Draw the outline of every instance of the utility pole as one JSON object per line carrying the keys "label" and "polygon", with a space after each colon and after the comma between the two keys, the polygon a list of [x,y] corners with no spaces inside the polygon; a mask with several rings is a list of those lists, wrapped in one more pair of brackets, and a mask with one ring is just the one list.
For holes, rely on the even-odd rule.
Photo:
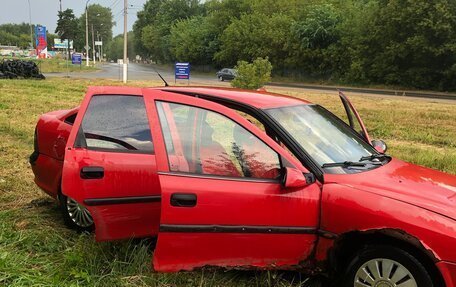
{"label": "utility pole", "polygon": [[96,57],[95,59],[96,55],[95,43],[94,36],[94,27],[92,23],[92,41],[93,47],[92,45],[93,49],[92,47],[93,60],[94,66],[96,63]]}
{"label": "utility pole", "polygon": [[88,4],[90,0],[87,0],[86,5],[85,13],[86,23],[86,48],[85,46],[86,52],[86,65],[88,68],[89,64],[89,52],[88,31]]}
{"label": "utility pole", "polygon": [[[100,49],[100,45],[97,50],[99,51],[97,51],[98,55],[98,60],[101,64],[100,53],[101,55]],[[100,39],[99,32],[98,29],[96,35],[97,33],[97,40],[99,43]]]}
{"label": "utility pole", "polygon": [[59,0],[60,4],[60,12],[62,12],[62,0]]}
{"label": "utility pole", "polygon": [[127,70],[128,72],[127,59],[127,20],[128,0],[124,0],[124,46],[123,65],[123,83],[126,83],[127,81]]}

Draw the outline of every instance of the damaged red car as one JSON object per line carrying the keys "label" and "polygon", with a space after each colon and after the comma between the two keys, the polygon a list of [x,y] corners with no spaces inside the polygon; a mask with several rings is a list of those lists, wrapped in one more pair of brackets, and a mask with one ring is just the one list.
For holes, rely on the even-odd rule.
{"label": "damaged red car", "polygon": [[299,99],[267,92],[197,87],[132,88],[124,87],[90,87],[79,109],[46,113],[39,118],[35,134],[35,149],[30,158],[36,184],[47,193],[60,201],[65,222],[81,230],[94,230],[97,240],[114,240],[135,237],[158,237],[153,263],[156,271],[173,272],[207,266],[294,270],[330,274],[338,286],[369,287],[456,287],[456,176],[401,161],[386,155],[386,145],[381,141],[371,140],[359,115],[347,97],[340,94],[347,116],[346,122],[321,106]]}

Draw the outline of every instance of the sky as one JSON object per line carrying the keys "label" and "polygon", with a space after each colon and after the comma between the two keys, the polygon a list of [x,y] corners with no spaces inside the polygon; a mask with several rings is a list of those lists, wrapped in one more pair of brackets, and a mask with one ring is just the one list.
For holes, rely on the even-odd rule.
{"label": "sky", "polygon": [[[53,34],[55,31],[57,20],[57,13],[60,8],[59,0],[0,0],[0,24],[9,23],[14,23],[29,22],[29,8],[28,1],[30,1],[32,23],[46,26],[47,30]],[[111,7],[116,24],[113,28],[113,36],[123,33],[123,4],[124,0],[90,0],[89,4],[99,4],[105,7]],[[129,32],[132,28],[133,24],[136,20],[136,13],[141,10],[146,0],[128,0],[129,6],[132,5],[128,11],[128,19],[127,23]],[[64,10],[68,8],[73,9],[75,15],[78,17],[84,12],[86,0],[62,0],[62,9]]]}

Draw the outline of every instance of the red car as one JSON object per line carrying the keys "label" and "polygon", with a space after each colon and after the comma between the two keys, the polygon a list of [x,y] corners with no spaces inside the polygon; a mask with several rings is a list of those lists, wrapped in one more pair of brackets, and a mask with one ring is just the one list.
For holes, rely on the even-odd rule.
{"label": "red car", "polygon": [[65,221],[80,229],[94,229],[97,240],[113,240],[134,237],[159,236],[153,261],[155,270],[167,272],[192,269],[208,265],[231,267],[270,269],[297,269],[308,272],[334,274],[338,286],[370,287],[409,287],[456,286],[456,176],[403,162],[384,154],[386,147],[382,141],[371,141],[362,121],[347,98],[341,94],[342,102],[347,112],[348,124],[320,106],[295,98],[259,91],[190,87],[138,88],[116,87],[91,87],[79,108],[45,114],[39,119],[35,134],[35,150],[30,159],[37,185],[50,195],[60,200]]}

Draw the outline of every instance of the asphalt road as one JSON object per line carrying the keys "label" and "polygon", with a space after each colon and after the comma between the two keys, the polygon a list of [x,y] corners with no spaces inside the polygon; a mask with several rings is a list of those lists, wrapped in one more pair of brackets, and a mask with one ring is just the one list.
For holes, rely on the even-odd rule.
{"label": "asphalt road", "polygon": [[[440,93],[421,91],[392,90],[344,87],[339,88],[346,93],[378,97],[398,97],[416,100],[430,101],[435,102],[456,103],[456,94]],[[174,85],[174,71],[172,67],[164,67],[162,66],[130,63],[128,67],[128,80],[151,81],[161,81],[156,71],[158,71],[162,76],[170,85]],[[79,78],[122,80],[122,66],[115,63],[106,63],[101,65],[99,71],[91,72],[74,72],[69,74],[70,77]],[[309,91],[327,93],[337,93],[338,87],[292,83],[271,83],[265,88],[285,88],[298,91]],[[230,86],[228,82],[221,82],[216,78],[215,74],[196,73],[192,71],[188,85]],[[45,77],[66,77],[68,73],[46,73]],[[187,84],[187,80],[179,80],[178,85]]]}
{"label": "asphalt road", "polygon": [[[147,81],[161,81],[156,71],[158,71],[162,76],[170,85],[174,85],[174,70],[171,68],[165,68],[161,66],[141,64],[133,63],[128,64],[128,80]],[[122,80],[122,66],[115,63],[106,63],[101,65],[99,71],[89,72],[73,72],[68,75],[71,77],[77,78],[100,79]],[[230,85],[227,83],[219,82],[215,75],[209,74],[203,74],[191,72],[191,78],[189,84],[194,85]],[[45,77],[66,77],[68,73],[45,73]],[[187,80],[180,80],[179,83],[187,84]]]}

